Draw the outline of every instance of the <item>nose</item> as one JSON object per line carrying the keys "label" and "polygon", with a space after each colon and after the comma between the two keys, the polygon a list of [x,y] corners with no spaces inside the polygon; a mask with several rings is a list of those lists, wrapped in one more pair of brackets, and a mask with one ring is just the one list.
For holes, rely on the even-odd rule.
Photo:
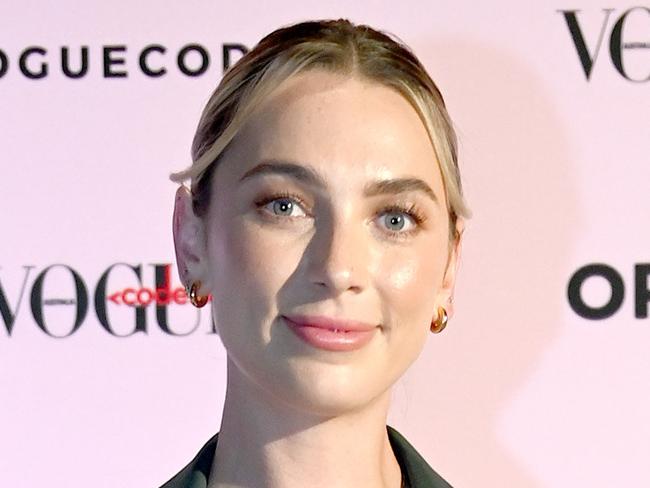
{"label": "nose", "polygon": [[317,224],[315,232],[307,249],[309,265],[309,282],[328,288],[333,295],[338,295],[344,291],[351,290],[358,293],[366,287],[368,278],[370,245],[368,232],[364,224],[354,216],[352,209],[335,214],[331,212],[328,218],[324,218]]}

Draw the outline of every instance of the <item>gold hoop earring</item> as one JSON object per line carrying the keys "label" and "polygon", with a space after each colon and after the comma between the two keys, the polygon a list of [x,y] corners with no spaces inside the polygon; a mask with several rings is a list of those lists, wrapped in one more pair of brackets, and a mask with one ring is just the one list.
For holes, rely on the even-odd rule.
{"label": "gold hoop earring", "polygon": [[197,292],[201,285],[201,282],[198,280],[193,282],[189,288],[189,292],[186,287],[186,292],[191,302],[195,307],[200,308],[204,306],[208,302],[209,295],[200,296]]}
{"label": "gold hoop earring", "polygon": [[431,323],[430,329],[432,333],[440,333],[446,327],[448,320],[448,315],[444,307],[438,307],[438,315],[435,321]]}

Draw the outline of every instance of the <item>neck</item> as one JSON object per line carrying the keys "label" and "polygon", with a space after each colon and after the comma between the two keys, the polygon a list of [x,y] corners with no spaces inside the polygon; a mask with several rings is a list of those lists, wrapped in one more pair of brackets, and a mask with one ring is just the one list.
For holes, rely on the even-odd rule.
{"label": "neck", "polygon": [[386,421],[390,395],[389,390],[363,408],[340,415],[323,416],[293,408],[252,383],[229,360],[226,396],[220,432],[208,486],[212,488],[237,487],[289,488],[310,486],[314,488],[362,486],[372,488],[399,488],[401,483],[401,470],[390,445],[386,428]]}

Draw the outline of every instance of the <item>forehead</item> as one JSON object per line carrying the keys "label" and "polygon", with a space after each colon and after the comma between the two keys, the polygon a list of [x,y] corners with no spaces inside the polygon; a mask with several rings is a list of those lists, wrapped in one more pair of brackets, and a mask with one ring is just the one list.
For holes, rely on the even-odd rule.
{"label": "forehead", "polygon": [[425,128],[416,111],[405,98],[394,89],[355,77],[314,70],[293,77],[283,83],[258,105],[234,141],[233,150],[239,162],[230,169],[240,175],[262,159],[281,159],[311,166],[325,178],[344,180],[349,183],[363,182],[370,178],[388,178],[409,175],[423,179],[436,189],[442,186],[441,178],[435,153]]}

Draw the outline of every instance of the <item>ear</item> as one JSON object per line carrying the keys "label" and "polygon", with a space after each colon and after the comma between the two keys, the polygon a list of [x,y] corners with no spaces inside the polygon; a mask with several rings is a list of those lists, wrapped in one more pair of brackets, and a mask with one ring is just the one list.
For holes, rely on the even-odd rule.
{"label": "ear", "polygon": [[[455,283],[460,261],[463,236],[465,228],[465,220],[458,216],[456,220],[455,236],[450,245],[450,250],[447,265],[443,279],[442,286],[439,293],[440,301],[440,305],[444,307],[450,319],[454,313],[454,305],[453,300]],[[437,314],[437,309],[435,313]]]}
{"label": "ear", "polygon": [[182,184],[176,192],[173,216],[173,234],[176,258],[180,280],[186,286],[197,280],[201,280],[201,286],[197,292],[201,295],[207,295],[211,288],[206,271],[208,269],[205,245],[206,241],[204,227],[202,220],[194,214],[192,206],[192,196],[190,190]]}

